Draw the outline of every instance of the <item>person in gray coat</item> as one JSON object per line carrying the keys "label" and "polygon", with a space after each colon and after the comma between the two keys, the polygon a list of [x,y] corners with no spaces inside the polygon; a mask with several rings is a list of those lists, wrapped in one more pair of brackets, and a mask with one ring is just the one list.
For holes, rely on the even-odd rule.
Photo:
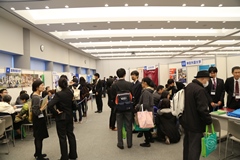
{"label": "person in gray coat", "polygon": [[[154,84],[152,80],[148,77],[146,77],[142,79],[142,88],[143,88],[138,105],[136,106],[136,110],[142,110],[141,106],[142,108],[143,106],[143,110],[145,110],[153,112],[154,101],[153,96],[154,88]],[[141,143],[140,146],[145,147],[151,147],[150,142],[152,142],[151,128],[149,131],[145,131],[143,132],[145,137],[145,143]]]}

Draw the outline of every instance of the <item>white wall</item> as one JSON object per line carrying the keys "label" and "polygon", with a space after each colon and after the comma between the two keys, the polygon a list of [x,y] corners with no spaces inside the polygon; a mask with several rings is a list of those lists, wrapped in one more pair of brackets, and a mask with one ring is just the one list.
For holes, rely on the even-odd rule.
{"label": "white wall", "polygon": [[0,50],[2,50],[15,53],[21,55],[23,55],[23,31],[22,27],[19,26],[1,17],[0,18],[0,36],[1,34],[0,41]]}
{"label": "white wall", "polygon": [[232,67],[236,66],[240,66],[240,56],[234,56],[230,57],[227,57],[227,77],[231,77],[232,75],[232,70],[231,72],[232,68]]}

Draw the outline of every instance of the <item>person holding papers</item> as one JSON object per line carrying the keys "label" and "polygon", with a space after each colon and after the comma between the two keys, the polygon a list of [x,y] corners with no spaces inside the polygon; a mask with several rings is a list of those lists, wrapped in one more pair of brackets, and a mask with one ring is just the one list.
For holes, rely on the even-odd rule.
{"label": "person holding papers", "polygon": [[227,107],[231,109],[239,109],[240,107],[240,67],[238,66],[236,66],[232,68],[232,71],[233,77],[227,78],[225,84],[225,89],[228,94],[227,99]]}
{"label": "person holding papers", "polygon": [[47,106],[48,100],[43,100],[41,96],[41,92],[44,90],[44,86],[42,81],[38,80],[35,80],[32,85],[32,89],[33,93],[31,97],[32,101],[32,114],[33,128],[33,132],[35,148],[35,152],[34,157],[36,157],[37,160],[48,160],[48,158],[43,158],[46,157],[46,154],[42,154],[42,150],[43,144],[42,145],[43,139],[44,139],[49,137],[47,127],[46,121],[44,113],[45,113],[44,110],[45,110]]}
{"label": "person holding papers", "polygon": [[224,94],[225,96],[224,81],[222,79],[218,78],[217,77],[217,73],[218,71],[216,67],[210,67],[208,71],[210,75],[209,84],[206,88],[209,95],[211,96],[212,100],[211,105],[210,103],[209,109],[211,112],[222,108],[224,105]]}

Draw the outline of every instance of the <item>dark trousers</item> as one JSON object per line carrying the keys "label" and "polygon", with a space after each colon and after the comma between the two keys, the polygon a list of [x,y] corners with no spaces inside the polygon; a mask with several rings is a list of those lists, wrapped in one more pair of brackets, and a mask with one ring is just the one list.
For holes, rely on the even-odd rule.
{"label": "dark trousers", "polygon": [[148,145],[150,142],[150,141],[152,138],[151,130],[147,131],[145,131],[143,132],[145,137],[145,141]]}
{"label": "dark trousers", "polygon": [[[73,123],[72,119],[65,119],[67,120],[57,121],[56,122],[57,132],[59,139],[61,154],[61,158],[60,160],[76,159],[77,157],[77,152],[76,141],[75,136],[73,132]],[[69,146],[69,150],[70,148],[69,155],[68,152],[67,139],[65,138],[68,138]]]}
{"label": "dark trousers", "polygon": [[43,139],[36,139],[35,137],[34,141],[35,147],[35,152],[34,156],[39,158],[43,158],[42,155],[42,149],[43,143],[42,145]]}
{"label": "dark trousers", "polygon": [[116,112],[114,107],[112,107],[111,110],[109,122],[109,126],[111,129],[115,129],[116,127],[115,128],[116,118]]}
{"label": "dark trousers", "polygon": [[123,142],[122,131],[123,125],[124,123],[126,127],[127,137],[127,145],[130,146],[132,145],[132,112],[130,111],[128,112],[122,112],[116,113],[117,127],[118,133],[117,138],[118,136],[118,144],[116,145],[121,146],[123,146]]}
{"label": "dark trousers", "polygon": [[96,94],[96,101],[97,107],[97,111],[102,111],[103,105],[102,98],[102,94],[98,94],[97,96]]}
{"label": "dark trousers", "polygon": [[[77,122],[77,111],[79,113],[79,121],[82,121],[82,108],[81,110],[82,106],[83,105],[79,104],[75,112],[74,110],[73,113],[73,117],[75,122]],[[77,102],[78,103],[81,101]]]}
{"label": "dark trousers", "polygon": [[185,135],[183,145],[184,149],[183,147],[183,160],[198,160],[200,159],[201,149],[201,138],[203,137],[203,133],[196,133],[185,130]]}
{"label": "dark trousers", "polygon": [[227,107],[233,109],[239,109],[240,107],[240,99],[238,100],[235,99],[235,97],[233,97],[230,103]]}

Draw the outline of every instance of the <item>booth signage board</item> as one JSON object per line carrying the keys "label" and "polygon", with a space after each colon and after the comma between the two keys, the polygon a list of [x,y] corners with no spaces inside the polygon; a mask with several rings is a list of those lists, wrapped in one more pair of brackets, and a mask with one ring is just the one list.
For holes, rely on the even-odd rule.
{"label": "booth signage board", "polygon": [[186,61],[185,59],[185,61],[181,61],[182,68],[183,67],[192,66],[201,65],[202,63],[202,59],[197,59],[199,60],[190,60]]}
{"label": "booth signage board", "polygon": [[155,65],[150,65],[152,66],[144,66],[144,70],[152,70],[156,69]]}
{"label": "booth signage board", "polygon": [[6,73],[17,73],[19,74],[23,71],[21,69],[13,68],[11,68],[7,67],[6,69]]}

